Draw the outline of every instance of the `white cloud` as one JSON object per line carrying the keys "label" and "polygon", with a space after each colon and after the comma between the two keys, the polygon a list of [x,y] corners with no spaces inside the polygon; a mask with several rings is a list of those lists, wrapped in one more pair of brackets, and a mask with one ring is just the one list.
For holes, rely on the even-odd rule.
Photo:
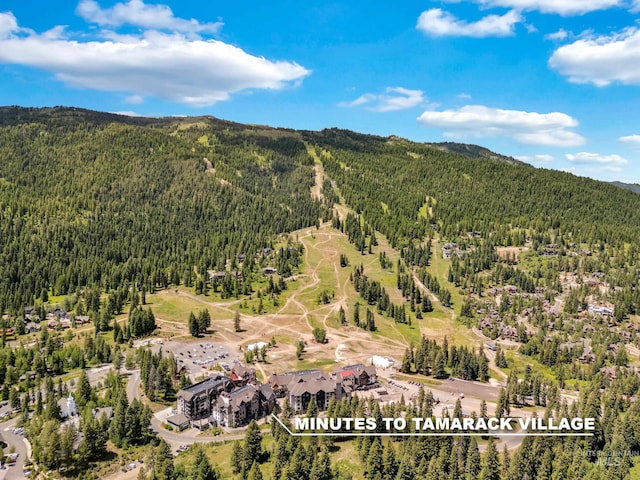
{"label": "white cloud", "polygon": [[139,104],[143,103],[144,99],[142,96],[138,95],[132,95],[125,98],[125,102],[131,104]]}
{"label": "white cloud", "polygon": [[60,80],[72,86],[105,91],[124,92],[133,97],[155,97],[192,106],[206,106],[228,99],[233,93],[249,89],[282,89],[298,83],[312,72],[295,63],[284,61],[272,61],[250,54],[235,46],[218,41],[189,38],[179,32],[165,33],[149,29],[138,35],[122,36],[112,32],[110,40],[78,41],[58,36],[17,33],[26,31],[18,26],[12,13],[0,14],[0,64],[15,64],[38,68],[51,72]]}
{"label": "white cloud", "polygon": [[540,164],[550,163],[555,160],[552,155],[544,154],[537,154],[539,155],[527,156],[516,156],[515,158],[518,160],[529,163]]}
{"label": "white cloud", "polygon": [[0,12],[0,40],[8,38],[19,31],[19,29],[16,18],[12,12]]}
{"label": "white cloud", "polygon": [[624,3],[620,0],[475,0],[475,2],[487,7],[502,7],[511,8],[523,11],[538,11],[543,13],[558,14],[563,16],[580,15],[590,12],[607,9],[618,6]]}
{"label": "white cloud", "polygon": [[515,25],[523,20],[517,11],[512,10],[502,15],[491,14],[486,16],[479,20],[471,23],[461,20],[439,8],[435,8],[422,12],[418,20],[416,28],[429,35],[436,36],[452,36],[485,37],[496,36],[500,37],[513,35]]}
{"label": "white cloud", "polygon": [[114,112],[109,112],[111,113],[119,115],[134,117],[141,117],[145,116],[141,114],[134,111],[112,111]]}
{"label": "white cloud", "polygon": [[593,165],[608,165],[612,168],[620,168],[615,165],[624,165],[628,163],[628,160],[616,154],[607,155],[603,155],[595,153],[585,152],[581,152],[574,154],[566,154],[565,157],[571,162],[576,164]]}
{"label": "white cloud", "polygon": [[194,19],[187,20],[175,17],[170,7],[165,5],[147,5],[141,0],[130,0],[125,3],[117,3],[112,8],[102,9],[95,0],[81,0],[75,12],[89,22],[108,27],[118,27],[124,25],[132,25],[147,29],[155,29],[194,34],[201,33],[217,33],[222,26],[222,22],[202,23]]}
{"label": "white cloud", "polygon": [[630,12],[635,13],[639,12],[640,10],[640,0],[634,0],[630,9]]}
{"label": "white cloud", "polygon": [[463,92],[457,95],[457,98],[464,100],[468,100],[472,98],[473,97],[469,94]]}
{"label": "white cloud", "polygon": [[561,28],[556,32],[545,35],[545,37],[544,38],[549,40],[560,41],[564,40],[570,35],[569,32]]}
{"label": "white cloud", "polygon": [[561,47],[554,52],[549,61],[550,66],[569,78],[573,83],[591,83],[597,86],[606,86],[614,82],[619,82],[625,84],[640,84],[640,31],[635,28],[630,28],[610,36],[590,36]]}
{"label": "white cloud", "polygon": [[418,118],[418,122],[430,127],[443,128],[446,136],[455,137],[475,136],[480,137],[510,137],[521,143],[528,144],[556,146],[574,146],[584,144],[585,138],[569,129],[577,126],[579,122],[570,116],[560,112],[544,113],[497,109],[479,105],[468,105],[455,110],[435,111],[426,111]]}
{"label": "white cloud", "polygon": [[631,135],[618,137],[618,141],[628,143],[633,143],[640,144],[640,135],[636,134]]}
{"label": "white cloud", "polygon": [[350,102],[341,102],[338,106],[349,107],[361,106],[366,105],[368,110],[379,112],[385,112],[401,110],[412,108],[424,102],[424,93],[420,90],[412,90],[400,87],[387,87],[384,94],[372,94],[370,93],[364,94]]}

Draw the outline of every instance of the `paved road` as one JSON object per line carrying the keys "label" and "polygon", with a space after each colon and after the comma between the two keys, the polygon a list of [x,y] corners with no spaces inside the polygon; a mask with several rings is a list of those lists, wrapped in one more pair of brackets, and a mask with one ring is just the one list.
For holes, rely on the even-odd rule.
{"label": "paved road", "polygon": [[17,417],[9,421],[0,424],[0,432],[4,440],[8,444],[3,453],[8,454],[10,451],[10,446],[14,447],[15,453],[19,454],[17,461],[13,464],[8,466],[6,470],[0,470],[0,479],[12,480],[19,479],[24,479],[23,467],[29,453],[25,437],[14,434],[11,430],[17,423],[18,418]]}
{"label": "paved road", "polygon": [[[240,440],[244,438],[244,430],[237,433],[212,437],[204,436],[200,435],[200,431],[196,429],[190,429],[183,432],[170,431],[165,429],[162,421],[158,417],[156,413],[151,420],[151,428],[175,450],[181,445],[197,443],[220,442],[235,440]],[[126,391],[129,402],[136,398],[141,399],[142,395],[139,388],[141,381],[139,370],[123,370],[123,374],[128,375],[128,381]]]}

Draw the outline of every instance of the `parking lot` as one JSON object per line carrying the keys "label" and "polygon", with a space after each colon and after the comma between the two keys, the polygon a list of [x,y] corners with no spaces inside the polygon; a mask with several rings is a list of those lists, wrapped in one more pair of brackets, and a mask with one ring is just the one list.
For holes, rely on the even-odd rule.
{"label": "parking lot", "polygon": [[193,342],[188,342],[166,341],[153,347],[155,352],[162,348],[163,354],[173,353],[178,363],[178,367],[184,366],[191,379],[193,380],[212,371],[222,371],[226,373],[230,372],[234,363],[239,361],[238,356],[238,352],[219,343],[204,341],[198,342],[197,340]]}

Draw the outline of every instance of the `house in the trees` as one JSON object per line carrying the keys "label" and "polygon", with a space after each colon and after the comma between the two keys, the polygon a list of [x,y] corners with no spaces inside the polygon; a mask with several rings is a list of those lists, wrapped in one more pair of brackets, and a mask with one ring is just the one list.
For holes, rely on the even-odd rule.
{"label": "house in the trees", "polygon": [[38,332],[41,329],[39,324],[35,322],[27,322],[25,325],[25,333],[29,334],[30,333]]}

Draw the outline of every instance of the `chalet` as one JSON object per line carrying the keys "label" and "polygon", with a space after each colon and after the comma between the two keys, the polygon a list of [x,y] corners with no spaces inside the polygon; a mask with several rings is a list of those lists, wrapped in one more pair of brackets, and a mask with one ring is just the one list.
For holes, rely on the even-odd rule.
{"label": "chalet", "polygon": [[177,394],[178,413],[182,413],[191,421],[209,417],[211,413],[216,400],[221,393],[230,391],[232,387],[232,381],[221,375],[216,377],[212,377],[180,390]]}
{"label": "chalet", "polygon": [[514,295],[518,293],[518,289],[516,286],[510,285],[508,285],[504,287],[504,291],[510,295]]}
{"label": "chalet", "polygon": [[578,361],[584,364],[590,364],[594,362],[595,362],[596,358],[590,346],[586,346],[582,354],[578,359]]}
{"label": "chalet", "polygon": [[610,380],[615,380],[617,377],[616,367],[608,366],[606,367],[602,367],[599,371]]}
{"label": "chalet", "polygon": [[27,322],[25,325],[25,333],[27,333],[27,334],[40,331],[41,328],[39,324],[34,322]]}
{"label": "chalet", "polygon": [[237,386],[243,386],[249,383],[253,383],[257,382],[256,372],[254,368],[249,368],[239,363],[232,366],[229,378]]}
{"label": "chalet", "polygon": [[222,392],[218,397],[212,410],[211,418],[218,425],[233,428],[248,424],[250,420],[259,418],[260,412],[260,389],[252,384],[249,384],[239,389],[231,392]]}
{"label": "chalet", "polygon": [[208,272],[210,281],[219,280],[225,279],[224,278],[227,272],[223,271],[215,271],[211,270],[209,271]]}
{"label": "chalet", "polygon": [[86,324],[90,322],[90,320],[89,316],[85,315],[77,315],[75,319],[77,325],[81,325]]}
{"label": "chalet", "polygon": [[592,305],[588,305],[587,310],[588,312],[605,316],[613,316],[614,312],[614,309],[610,307],[598,306]]}
{"label": "chalet", "polygon": [[367,389],[377,385],[377,374],[374,366],[366,366],[362,364],[356,364],[343,367],[336,367],[333,371],[333,377],[342,383],[345,390],[352,391],[362,389]]}
{"label": "chalet", "polygon": [[330,399],[335,396],[336,400],[340,400],[347,394],[339,378],[337,381],[327,377],[325,373],[319,370],[308,370],[306,371],[289,372],[279,375],[274,373],[270,377],[268,381],[276,396],[280,397],[289,396],[290,405],[296,413],[305,412],[312,397],[319,410],[327,410]]}
{"label": "chalet", "polygon": [[457,244],[455,243],[446,243],[442,245],[443,258],[447,259],[450,258],[453,251],[457,250]]}
{"label": "chalet", "polygon": [[493,327],[495,323],[493,319],[489,317],[485,317],[479,321],[479,325],[481,329],[485,329]]}
{"label": "chalet", "polygon": [[301,380],[289,386],[289,399],[292,409],[297,413],[301,413],[306,411],[312,398],[318,409],[322,411],[327,409],[331,398],[335,398],[339,402],[343,397],[349,395],[345,391],[341,382],[328,379],[322,375],[316,378],[305,380]]}
{"label": "chalet", "polygon": [[486,348],[487,348],[490,350],[495,352],[496,351],[500,348],[498,346],[496,343],[492,343],[486,342],[488,343],[485,343]]}
{"label": "chalet", "polygon": [[276,269],[272,267],[267,267],[263,269],[263,274],[266,276],[271,276],[277,274],[277,269]]}

